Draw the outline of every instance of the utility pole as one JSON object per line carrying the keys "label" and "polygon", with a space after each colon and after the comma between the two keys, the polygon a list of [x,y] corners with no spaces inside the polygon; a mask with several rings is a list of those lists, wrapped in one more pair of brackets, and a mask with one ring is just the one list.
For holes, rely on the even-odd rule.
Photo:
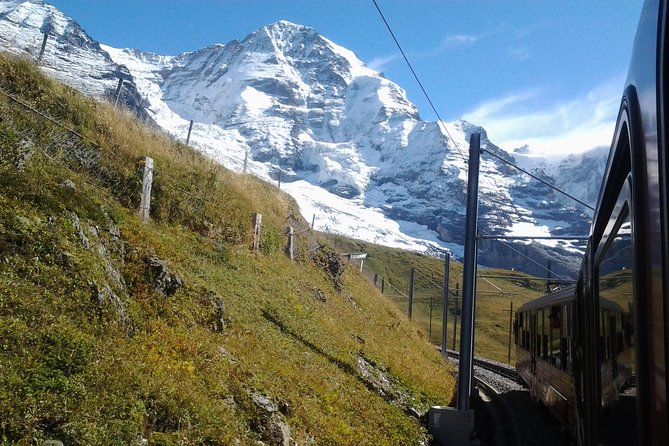
{"label": "utility pole", "polygon": [[473,133],[470,138],[468,185],[466,215],[466,223],[463,274],[463,293],[460,348],[458,391],[457,410],[462,411],[468,411],[470,407],[470,399],[472,388],[474,333],[476,289],[477,235],[478,199],[478,190],[480,155],[480,133]]}
{"label": "utility pole", "polygon": [[414,278],[415,268],[411,268],[410,272],[409,283],[408,304],[408,319],[411,320],[412,316],[412,305],[413,301],[414,285]]}
{"label": "utility pole", "polygon": [[509,317],[509,324],[508,345],[508,363],[511,364],[511,346],[512,332],[513,310],[513,301],[510,302]]}
{"label": "utility pole", "polygon": [[449,292],[449,283],[450,257],[450,253],[446,253],[444,261],[444,272],[443,301],[442,324],[442,334],[441,351],[443,356],[447,357],[447,332],[448,314]]}
{"label": "utility pole", "polygon": [[459,445],[470,445],[474,429],[474,411],[469,408],[472,389],[472,376],[475,310],[476,278],[477,221],[478,205],[478,180],[480,156],[480,133],[473,133],[470,138],[470,148],[465,239],[463,285],[463,307],[460,346],[459,373],[457,397],[457,409],[443,406],[432,406],[428,413],[428,430],[438,444]]}

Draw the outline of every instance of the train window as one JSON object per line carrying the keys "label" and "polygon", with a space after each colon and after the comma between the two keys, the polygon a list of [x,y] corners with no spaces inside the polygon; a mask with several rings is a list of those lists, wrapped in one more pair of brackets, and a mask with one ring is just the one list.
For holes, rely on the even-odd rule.
{"label": "train window", "polygon": [[536,345],[535,343],[536,355],[538,357],[543,357],[542,353],[545,349],[542,349],[543,327],[543,309],[539,309],[541,310],[537,310],[536,319],[536,325],[537,323],[536,332]]}
{"label": "train window", "polygon": [[[620,438],[628,436],[634,429],[634,422],[629,420],[635,420],[636,393],[634,376],[635,370],[634,334],[631,329],[630,314],[633,310],[633,293],[632,272],[633,258],[631,224],[626,202],[620,209],[619,218],[609,226],[605,244],[596,264],[596,289],[599,307],[598,348],[601,406],[607,410],[607,415],[602,420],[601,433],[604,444],[615,444]],[[628,420],[624,424],[619,420]]]}
{"label": "train window", "polygon": [[542,312],[543,316],[542,321],[543,319],[542,326],[542,355],[543,359],[548,361],[550,357],[549,345],[550,325],[550,316],[549,309],[543,309]]}
{"label": "train window", "polygon": [[551,306],[548,313],[549,327],[549,362],[559,368],[561,368],[562,359],[561,348],[561,339],[562,313],[560,305]]}
{"label": "train window", "polygon": [[524,314],[525,314],[525,318],[526,324],[524,330],[524,342],[523,347],[528,350],[530,349],[530,321],[529,312],[526,311]]}
{"label": "train window", "polygon": [[571,349],[572,329],[573,318],[572,305],[568,304],[563,306],[562,311],[563,316],[561,344],[561,369],[572,375],[572,353]]}

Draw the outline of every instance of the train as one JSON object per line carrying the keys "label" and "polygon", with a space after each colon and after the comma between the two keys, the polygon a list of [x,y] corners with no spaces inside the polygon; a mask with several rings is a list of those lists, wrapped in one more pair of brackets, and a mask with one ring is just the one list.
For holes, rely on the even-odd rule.
{"label": "train", "polygon": [[585,446],[627,444],[662,446],[669,444],[669,415],[667,411],[669,354],[669,95],[669,0],[646,0],[643,6],[609,155],[583,258],[575,285],[550,293],[520,307],[515,314],[514,327],[518,374],[530,390],[531,398],[544,404],[557,419],[573,433],[576,444]]}

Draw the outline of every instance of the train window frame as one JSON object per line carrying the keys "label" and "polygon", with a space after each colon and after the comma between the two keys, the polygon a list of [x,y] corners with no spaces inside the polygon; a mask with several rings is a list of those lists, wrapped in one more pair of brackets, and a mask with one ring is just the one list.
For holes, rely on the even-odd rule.
{"label": "train window frame", "polygon": [[[607,299],[601,295],[601,286],[602,282],[601,267],[614,242],[621,234],[621,230],[625,224],[629,223],[629,230],[631,257],[632,284],[632,302],[636,301],[636,296],[634,284],[636,272],[634,262],[635,243],[634,230],[634,218],[632,196],[632,174],[628,173],[620,187],[615,204],[611,209],[608,220],[603,231],[593,259],[593,277],[594,293],[593,297],[596,305],[595,314],[597,318],[595,322],[597,339],[595,343],[597,361],[599,365],[598,377],[599,397],[601,404],[604,404],[604,390],[601,376],[603,364],[610,364],[612,368],[613,380],[617,375],[616,360],[617,353],[610,351],[609,330],[608,326],[610,322],[609,317],[611,313],[610,309],[602,307],[600,299]],[[606,316],[604,321],[601,319]]]}

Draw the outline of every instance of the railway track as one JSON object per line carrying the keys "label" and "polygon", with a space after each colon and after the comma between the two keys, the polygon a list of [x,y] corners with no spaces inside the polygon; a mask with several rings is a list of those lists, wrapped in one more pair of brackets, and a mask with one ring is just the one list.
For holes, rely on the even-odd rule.
{"label": "railway track", "polygon": [[[481,445],[526,446],[571,446],[574,442],[562,432],[558,423],[553,420],[545,407],[537,407],[531,403],[527,389],[519,384],[517,371],[509,365],[481,358],[475,358],[473,363],[474,367],[474,381],[478,390],[473,401],[478,414],[476,418],[478,424],[477,429]],[[448,350],[447,355],[455,360],[459,360],[458,352]]]}
{"label": "railway track", "polygon": [[[477,366],[502,376],[508,379],[513,381],[518,382],[518,374],[514,367],[507,364],[500,363],[495,361],[487,360],[479,358],[473,358],[473,365]],[[459,360],[459,353],[451,350],[447,350],[447,354],[448,356]]]}

